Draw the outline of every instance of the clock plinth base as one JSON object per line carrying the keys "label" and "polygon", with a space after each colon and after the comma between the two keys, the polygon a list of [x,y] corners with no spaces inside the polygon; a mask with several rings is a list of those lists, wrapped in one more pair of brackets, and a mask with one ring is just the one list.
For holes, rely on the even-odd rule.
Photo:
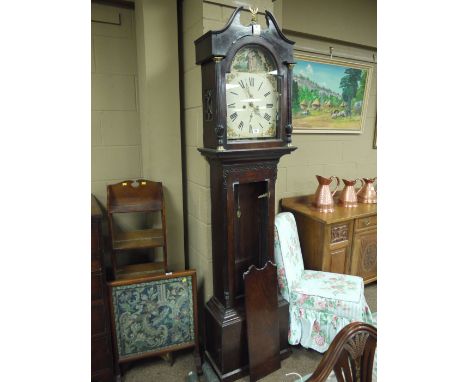
{"label": "clock plinth base", "polygon": [[[248,357],[247,333],[246,326],[245,311],[242,303],[234,308],[226,308],[220,303],[216,297],[212,297],[205,306],[205,354],[217,376],[220,380],[225,382],[234,381],[249,374]],[[289,317],[289,304],[279,295],[278,303],[280,334],[280,355],[281,359],[287,358],[291,353],[288,341]]]}

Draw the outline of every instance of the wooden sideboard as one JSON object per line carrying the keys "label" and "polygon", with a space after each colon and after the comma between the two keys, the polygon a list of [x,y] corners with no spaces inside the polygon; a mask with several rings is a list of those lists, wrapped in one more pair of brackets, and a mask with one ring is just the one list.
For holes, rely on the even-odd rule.
{"label": "wooden sideboard", "polygon": [[113,357],[107,294],[105,287],[105,269],[103,260],[102,241],[102,212],[94,196],[91,199],[91,382],[109,382],[113,381]]}
{"label": "wooden sideboard", "polygon": [[354,208],[346,208],[335,204],[335,211],[330,213],[320,212],[312,206],[313,195],[306,195],[297,197],[285,198],[281,200],[282,211],[289,211],[295,215],[305,268],[308,269],[361,276],[366,284],[377,280],[377,204],[360,204]]}

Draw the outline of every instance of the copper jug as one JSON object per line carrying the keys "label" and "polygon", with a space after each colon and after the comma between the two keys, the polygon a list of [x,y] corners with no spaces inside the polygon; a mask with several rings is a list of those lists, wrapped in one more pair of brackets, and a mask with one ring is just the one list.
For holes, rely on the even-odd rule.
{"label": "copper jug", "polygon": [[340,193],[339,200],[339,204],[344,207],[357,207],[358,205],[358,201],[355,188],[355,183],[356,185],[357,180],[360,180],[364,185],[364,182],[360,179],[351,180],[343,179],[342,180],[345,185],[343,189]]}
{"label": "copper jug", "polygon": [[377,177],[376,177],[372,179],[370,178],[362,178],[363,184],[362,186],[357,193],[358,202],[360,203],[364,203],[373,204],[377,203],[377,194],[374,188],[374,182],[376,181]]}
{"label": "copper jug", "polygon": [[[333,197],[337,190],[340,182],[339,178],[335,176],[331,176],[330,178],[326,178],[319,175],[316,175],[319,185],[314,195],[314,200],[313,205],[321,212],[334,212],[334,204]],[[334,178],[337,181],[335,189],[333,191],[330,191],[330,185]]]}

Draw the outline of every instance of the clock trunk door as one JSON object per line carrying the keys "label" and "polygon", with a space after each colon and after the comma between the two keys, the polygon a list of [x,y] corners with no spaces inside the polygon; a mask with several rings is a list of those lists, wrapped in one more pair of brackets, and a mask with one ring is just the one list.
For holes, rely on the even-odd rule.
{"label": "clock trunk door", "polygon": [[234,263],[235,275],[234,296],[235,300],[243,298],[244,294],[244,288],[243,275],[252,264],[258,267],[263,267],[268,258],[267,238],[268,216],[268,196],[269,186],[268,181],[261,181],[252,183],[236,184],[234,190],[235,204],[234,241],[235,245],[234,252]]}

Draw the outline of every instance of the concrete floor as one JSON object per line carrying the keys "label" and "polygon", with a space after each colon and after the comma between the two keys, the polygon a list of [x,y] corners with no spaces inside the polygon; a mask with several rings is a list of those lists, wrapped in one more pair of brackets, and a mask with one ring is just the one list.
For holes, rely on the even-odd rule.
{"label": "concrete floor", "polygon": [[[162,359],[158,358],[136,362],[132,364],[130,368],[124,375],[122,379],[123,382],[161,382],[184,381],[190,371],[195,370],[195,366],[191,351],[181,351],[174,354],[174,363],[172,367]],[[299,378],[297,375],[286,376],[286,374],[294,372],[303,376],[314,371],[321,359],[323,355],[315,351],[303,348],[300,346],[292,346],[292,355],[283,361],[280,369],[261,380],[267,382],[281,382],[294,381]],[[373,283],[365,287],[365,297],[372,312],[377,312],[377,283]],[[242,382],[249,382],[249,376],[238,380]],[[200,376],[200,382],[208,381],[205,377]]]}

